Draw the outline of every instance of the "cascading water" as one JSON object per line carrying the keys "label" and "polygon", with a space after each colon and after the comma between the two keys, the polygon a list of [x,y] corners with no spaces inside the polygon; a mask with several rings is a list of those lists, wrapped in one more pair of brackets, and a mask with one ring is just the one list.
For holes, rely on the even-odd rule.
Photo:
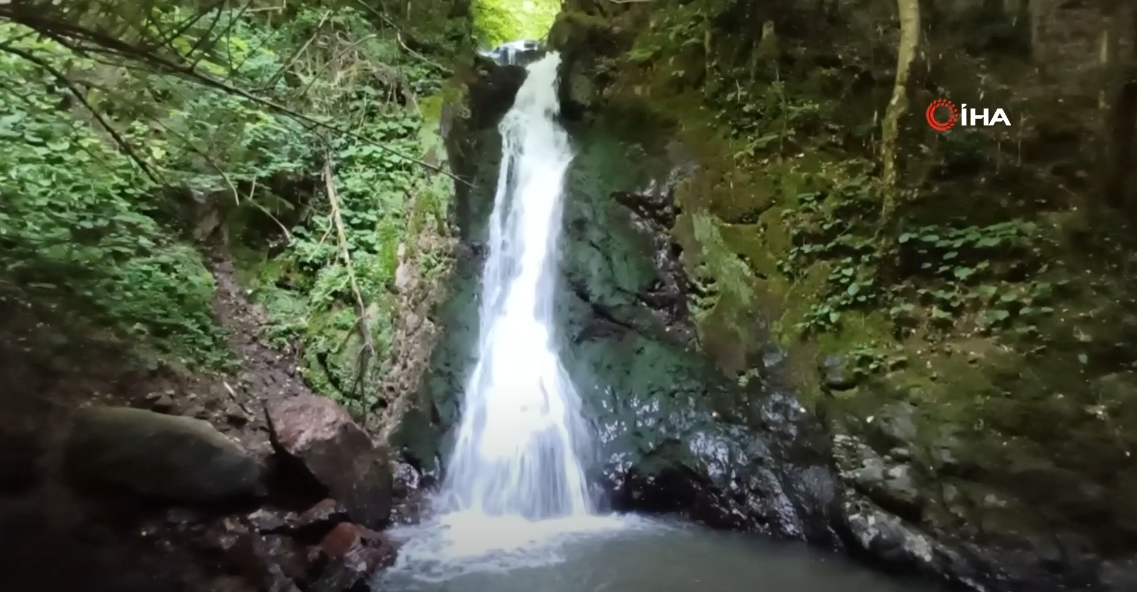
{"label": "cascading water", "polygon": [[[595,515],[589,503],[581,460],[589,442],[580,413],[580,401],[559,360],[551,326],[564,177],[573,157],[566,134],[555,121],[559,109],[555,88],[559,56],[553,52],[528,66],[528,76],[500,127],[503,154],[494,208],[489,221],[490,242],[481,291],[481,321],[477,363],[467,385],[462,419],[435,515],[420,524],[388,531],[402,543],[396,565],[382,574],[374,588],[394,592],[585,592],[603,590],[634,592],[733,592],[763,590],[913,592],[845,576],[847,571],[825,572],[828,565],[809,557],[775,556],[771,551],[757,552],[753,540],[731,539],[689,527],[629,516]],[[517,58],[516,47],[506,47],[498,57],[510,64]]]}
{"label": "cascading water", "polygon": [[[405,541],[397,564],[388,577],[438,582],[472,571],[496,571],[561,562],[560,546],[569,540],[601,531],[621,531],[630,521],[619,517],[595,515],[591,504],[581,459],[586,458],[591,438],[581,415],[581,401],[560,361],[553,328],[554,291],[556,287],[558,243],[562,221],[564,179],[574,156],[567,133],[556,121],[559,111],[556,82],[560,56],[551,52],[526,66],[528,75],[499,127],[504,146],[494,205],[489,222],[489,246],[480,293],[480,329],[476,364],[467,382],[461,419],[442,488],[433,508],[440,512],[424,524],[394,532]],[[521,50],[532,51],[531,47],[514,44],[494,51],[499,64],[515,64]]]}
{"label": "cascading water", "polygon": [[499,65],[526,65],[536,60],[540,55],[540,43],[532,40],[518,40],[504,43],[490,50],[479,52],[483,56],[491,58]]}
{"label": "cascading water", "polygon": [[503,141],[503,154],[493,212],[489,222],[489,251],[482,281],[478,359],[466,389],[461,423],[443,489],[444,508],[493,516],[510,515],[533,519],[587,515],[591,511],[581,458],[587,449],[588,435],[580,414],[580,400],[560,361],[552,330],[557,248],[561,225],[564,178],[573,156],[568,136],[555,120],[559,110],[556,83],[560,56],[554,52],[527,66],[528,76],[499,128]]}

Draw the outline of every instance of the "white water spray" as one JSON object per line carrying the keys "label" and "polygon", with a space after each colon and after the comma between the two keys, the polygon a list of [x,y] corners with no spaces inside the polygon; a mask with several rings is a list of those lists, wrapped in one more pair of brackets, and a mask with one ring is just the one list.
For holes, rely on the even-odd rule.
{"label": "white water spray", "polygon": [[462,419],[442,490],[445,509],[489,516],[512,516],[531,520],[589,515],[592,510],[580,458],[587,452],[588,434],[581,417],[579,398],[559,359],[552,328],[557,249],[562,219],[564,177],[573,157],[567,134],[554,119],[559,113],[556,80],[560,57],[554,51],[527,67],[528,76],[499,128],[503,141],[503,154],[493,212],[489,222],[489,251],[482,281],[478,359],[466,388]]}
{"label": "white water spray", "polygon": [[[396,566],[384,573],[387,582],[442,582],[472,572],[499,572],[564,562],[566,545],[604,533],[616,534],[642,522],[634,518],[593,514],[581,460],[587,458],[590,439],[581,415],[580,400],[559,359],[552,325],[558,242],[562,222],[563,184],[573,155],[566,132],[555,121],[560,109],[556,89],[559,54],[551,53],[527,66],[528,75],[499,129],[504,143],[494,207],[489,222],[489,254],[483,271],[477,363],[467,383],[461,421],[436,509],[442,511],[421,524],[388,531],[403,543]],[[511,45],[495,52],[499,63],[515,63],[519,55]]]}

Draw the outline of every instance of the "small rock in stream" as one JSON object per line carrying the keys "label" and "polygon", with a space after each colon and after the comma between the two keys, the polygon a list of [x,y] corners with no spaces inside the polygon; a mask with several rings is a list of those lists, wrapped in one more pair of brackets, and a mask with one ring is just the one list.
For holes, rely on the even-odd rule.
{"label": "small rock in stream", "polygon": [[305,588],[310,592],[337,592],[353,589],[362,581],[379,570],[393,565],[396,557],[395,547],[385,536],[346,522],[339,524],[328,533],[319,544],[318,576]]}

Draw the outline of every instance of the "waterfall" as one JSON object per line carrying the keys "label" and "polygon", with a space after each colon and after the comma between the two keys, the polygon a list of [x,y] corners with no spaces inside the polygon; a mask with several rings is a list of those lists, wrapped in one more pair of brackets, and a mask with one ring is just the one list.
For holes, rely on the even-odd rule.
{"label": "waterfall", "polygon": [[477,362],[465,389],[461,420],[441,494],[447,511],[470,512],[487,516],[515,516],[531,520],[592,514],[582,462],[590,440],[581,416],[580,399],[559,358],[553,327],[553,313],[558,245],[562,219],[565,176],[573,157],[567,134],[555,120],[560,111],[556,85],[560,56],[553,51],[527,67],[528,75],[499,129],[503,142],[503,155],[489,228],[489,251],[482,278]]}
{"label": "waterfall", "polygon": [[[461,416],[443,482],[430,517],[419,524],[388,531],[402,544],[396,565],[385,573],[383,589],[412,582],[431,585],[474,572],[501,572],[565,561],[564,546],[583,537],[622,532],[639,523],[635,518],[596,514],[590,498],[581,459],[589,458],[591,438],[581,413],[581,401],[559,358],[553,319],[565,178],[574,155],[566,132],[558,125],[559,106],[556,83],[560,56],[551,52],[526,66],[527,77],[498,128],[502,138],[502,154],[494,205],[489,221],[488,253],[480,288],[480,321],[476,362],[465,386]],[[534,56],[517,53],[525,47],[514,44],[495,51],[495,61],[513,68]]]}
{"label": "waterfall", "polygon": [[518,40],[504,43],[490,50],[479,52],[483,56],[491,58],[499,65],[525,65],[535,60],[535,56],[540,56],[540,42],[531,40]]}

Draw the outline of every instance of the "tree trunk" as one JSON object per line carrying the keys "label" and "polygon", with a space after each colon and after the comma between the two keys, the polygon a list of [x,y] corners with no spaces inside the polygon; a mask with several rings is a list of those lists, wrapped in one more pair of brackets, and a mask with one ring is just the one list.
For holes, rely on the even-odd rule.
{"label": "tree trunk", "polygon": [[899,134],[900,121],[907,111],[908,105],[908,84],[912,67],[919,45],[921,24],[920,19],[919,0],[897,0],[900,26],[897,67],[893,92],[883,120],[881,144],[882,176],[885,193],[882,216],[886,220],[890,218],[895,210],[898,192],[897,181],[897,149]]}
{"label": "tree trunk", "polygon": [[1046,0],[1029,0],[1028,8],[1030,19],[1030,42],[1031,54],[1040,70],[1045,66],[1045,59],[1046,57],[1042,43],[1044,23],[1048,12],[1050,2]]}
{"label": "tree trunk", "polygon": [[[1106,136],[1108,144],[1107,172],[1105,176],[1104,195],[1106,201],[1111,207],[1128,209],[1132,215],[1136,205],[1132,193],[1133,147],[1134,135],[1137,130],[1137,55],[1130,55],[1127,60],[1118,54],[1105,56],[1111,63],[1107,64],[1105,70],[1111,78],[1115,89],[1106,120]],[[1129,9],[1127,16],[1120,2],[1113,14],[1115,24],[1125,16],[1129,17],[1131,43],[1137,40],[1137,10]],[[1137,53],[1137,43],[1133,49]],[[1115,30],[1120,37],[1120,31]]]}

